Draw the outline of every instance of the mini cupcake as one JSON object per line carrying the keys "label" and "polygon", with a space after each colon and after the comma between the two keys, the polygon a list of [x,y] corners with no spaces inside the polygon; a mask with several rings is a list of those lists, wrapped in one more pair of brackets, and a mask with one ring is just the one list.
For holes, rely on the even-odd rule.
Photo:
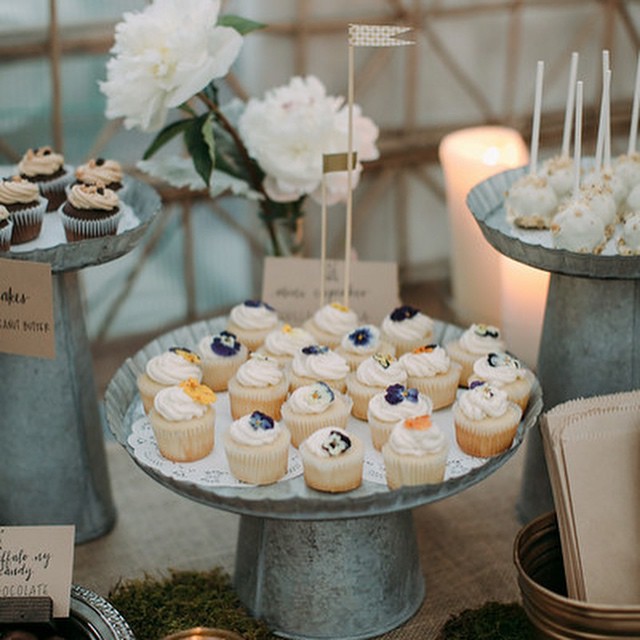
{"label": "mini cupcake", "polygon": [[290,390],[293,391],[298,388],[319,381],[323,381],[336,390],[343,393],[346,389],[346,379],[349,368],[344,358],[328,347],[323,345],[309,345],[298,350],[291,363],[290,372]]}
{"label": "mini cupcake", "polygon": [[347,391],[353,401],[352,416],[366,421],[368,405],[371,398],[393,384],[406,384],[407,374],[404,368],[395,357],[385,354],[376,354],[367,358],[360,364],[355,372],[351,372],[347,377]]}
{"label": "mini cupcake", "polygon": [[437,425],[433,423],[430,415],[422,415],[401,420],[395,426],[387,442],[382,449],[382,453],[386,471],[387,483],[390,489],[395,489],[406,486],[441,483],[444,478],[450,445],[448,440]]}
{"label": "mini cupcake", "polygon": [[224,436],[224,448],[231,473],[240,480],[247,483],[258,485],[264,485],[271,484],[281,479],[287,473],[290,438],[290,432],[281,426],[271,417],[259,411],[254,411],[250,414],[243,416],[233,421]]}
{"label": "mini cupcake", "polygon": [[149,413],[153,405],[155,395],[161,390],[167,387],[176,385],[191,378],[201,382],[202,376],[201,362],[199,356],[188,349],[183,347],[172,347],[166,351],[152,358],[146,363],[145,370],[137,378],[137,385],[145,412]]}
{"label": "mini cupcake", "polygon": [[351,408],[351,400],[346,396],[336,392],[325,382],[317,382],[300,387],[293,391],[281,407],[282,419],[291,433],[291,442],[295,448],[316,430],[329,426],[335,426],[341,428],[346,428]]}
{"label": "mini cupcake", "polygon": [[234,333],[242,344],[246,345],[249,351],[256,351],[263,343],[267,335],[279,325],[279,319],[276,310],[265,302],[257,300],[247,300],[242,303],[233,307],[230,312],[228,323],[226,328],[229,332]]}
{"label": "mini cupcake", "polygon": [[162,389],[155,397],[153,405],[149,414],[149,418],[160,453],[164,457],[175,462],[191,462],[204,458],[213,450],[215,434],[215,405],[216,397],[213,391],[204,385],[199,384],[196,379],[192,378],[177,385]]}
{"label": "mini cupcake", "polygon": [[412,306],[405,305],[396,308],[384,318],[381,325],[382,339],[394,346],[398,357],[416,348],[432,341],[434,325],[433,320]]}
{"label": "mini cupcake", "polygon": [[299,450],[302,458],[304,479],[307,486],[320,491],[335,493],[349,491],[361,486],[364,460],[364,445],[360,439],[336,427],[326,427],[316,431],[300,444]]}
{"label": "mini cupcake", "polygon": [[231,415],[234,420],[251,413],[256,410],[261,411],[277,420],[281,420],[281,413],[280,409],[287,396],[289,383],[286,375],[276,361],[260,354],[252,353],[247,361],[243,363],[229,380],[228,385]]}
{"label": "mini cupcake", "polygon": [[408,376],[407,382],[408,386],[417,388],[420,392],[430,397],[433,402],[433,409],[437,410],[452,405],[455,400],[460,378],[462,367],[458,362],[452,362],[447,352],[443,347],[433,344],[418,347],[409,353],[403,354],[400,358],[400,362],[407,372]]}
{"label": "mini cupcake", "polygon": [[323,306],[312,315],[302,326],[314,336],[316,342],[334,349],[338,347],[344,335],[353,330],[358,326],[358,316],[354,311],[343,305],[335,302]]}
{"label": "mini cupcake", "polygon": [[266,337],[263,345],[259,348],[259,352],[278,361],[281,365],[285,365],[291,362],[296,352],[300,349],[315,342],[315,338],[307,331],[299,327],[293,327],[289,324],[285,324],[280,327],[270,332]]}
{"label": "mini cupcake", "polygon": [[199,341],[197,349],[202,361],[203,377],[203,383],[216,391],[226,391],[229,379],[235,374],[237,370],[249,357],[248,349],[238,341],[234,334],[224,330],[217,334],[206,336]]}
{"label": "mini cupcake", "polygon": [[46,198],[48,203],[46,210],[50,212],[58,209],[66,199],[65,189],[74,179],[73,168],[65,164],[63,155],[54,151],[49,145],[27,150],[18,164],[18,170],[21,177],[37,185],[42,195]]}
{"label": "mini cupcake", "polygon": [[41,195],[36,185],[18,176],[14,176],[0,181],[0,202],[10,213],[13,224],[11,243],[15,245],[25,243],[35,239],[40,235],[43,219],[47,204],[47,200]]}
{"label": "mini cupcake", "polygon": [[493,351],[506,351],[506,345],[500,334],[500,330],[493,326],[485,324],[472,324],[459,338],[444,345],[452,361],[462,364],[462,370],[460,378],[460,386],[464,387],[468,386],[468,380],[473,372],[473,365],[477,359]]}
{"label": "mini cupcake", "polygon": [[416,388],[408,388],[401,384],[395,384],[387,387],[385,391],[378,393],[372,397],[368,405],[367,414],[367,420],[371,431],[372,441],[375,449],[380,450],[388,439],[391,432],[399,420],[419,415],[430,415],[433,410],[433,404],[430,398],[422,394]]}
{"label": "mini cupcake", "polygon": [[351,370],[355,371],[360,363],[368,357],[377,353],[388,353],[395,356],[396,351],[394,346],[381,340],[381,333],[379,328],[370,324],[366,324],[358,327],[343,336],[339,346],[335,349],[338,354],[345,358]]}
{"label": "mini cupcake", "polygon": [[518,359],[504,352],[492,352],[474,362],[474,371],[469,380],[470,386],[475,382],[485,382],[502,389],[506,392],[509,400],[518,404],[523,411],[526,409],[533,384],[533,373],[523,366]]}
{"label": "mini cupcake", "polygon": [[60,214],[67,241],[69,242],[106,236],[111,236],[117,233],[118,224],[122,214],[120,200],[115,192],[100,185],[74,185],[70,190],[67,200],[60,210]]}
{"label": "mini cupcake", "polygon": [[0,251],[4,252],[9,251],[11,244],[11,238],[13,230],[13,223],[9,211],[4,205],[0,205]]}
{"label": "mini cupcake", "polygon": [[123,172],[120,163],[114,160],[101,158],[89,159],[86,163],[77,166],[75,170],[75,176],[77,184],[96,185],[100,184],[114,191],[120,191],[123,187]]}
{"label": "mini cupcake", "polygon": [[522,409],[516,404],[509,400],[505,391],[486,383],[474,383],[473,387],[463,392],[454,406],[453,413],[456,439],[461,450],[470,455],[480,457],[487,457],[495,455],[509,449],[517,430],[522,414]]}

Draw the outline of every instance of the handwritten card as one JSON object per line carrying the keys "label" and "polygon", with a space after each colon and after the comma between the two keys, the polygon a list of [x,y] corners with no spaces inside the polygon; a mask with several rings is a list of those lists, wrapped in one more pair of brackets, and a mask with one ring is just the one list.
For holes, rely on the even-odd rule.
{"label": "handwritten card", "polygon": [[57,525],[55,526],[32,526],[0,527],[0,598],[49,596],[53,601],[53,617],[69,617],[73,560],[75,527],[71,525]]}
{"label": "handwritten card", "polygon": [[49,264],[29,261],[4,259],[0,258],[0,352],[51,359],[55,358],[55,343],[51,268]]}
{"label": "handwritten card", "polygon": [[[264,266],[262,299],[277,309],[280,316],[292,325],[300,325],[320,307],[320,277],[321,267],[319,259],[266,257]],[[358,315],[362,323],[379,324],[387,313],[399,305],[398,265],[393,262],[355,261],[351,264],[349,305]],[[325,303],[336,302],[343,303],[344,283],[344,262],[340,260],[328,260],[326,264],[325,277]]]}

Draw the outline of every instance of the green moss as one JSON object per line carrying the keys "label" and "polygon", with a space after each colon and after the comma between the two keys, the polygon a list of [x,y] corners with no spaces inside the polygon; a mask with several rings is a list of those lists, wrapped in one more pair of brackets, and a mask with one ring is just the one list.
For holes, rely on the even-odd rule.
{"label": "green moss", "polygon": [[508,603],[488,602],[477,609],[468,609],[455,616],[450,617],[443,627],[440,638],[444,640],[533,640],[534,636],[533,628],[520,604],[516,603]]}
{"label": "green moss", "polygon": [[269,640],[275,638],[263,622],[255,619],[247,612],[233,589],[230,578],[222,569],[217,568],[207,572],[171,571],[168,577],[160,579],[148,576],[142,579],[121,582],[110,592],[108,599],[120,612],[132,628],[137,640],[156,640],[174,632],[198,626],[212,627],[236,631],[248,640]]}

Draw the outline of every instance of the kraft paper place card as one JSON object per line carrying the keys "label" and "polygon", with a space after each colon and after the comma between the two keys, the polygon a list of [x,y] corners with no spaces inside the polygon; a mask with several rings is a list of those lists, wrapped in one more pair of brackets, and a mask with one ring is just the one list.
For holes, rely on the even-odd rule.
{"label": "kraft paper place card", "polygon": [[[300,325],[311,316],[320,306],[320,283],[321,263],[320,259],[266,257],[264,265],[262,299],[277,309],[280,316],[292,325]],[[397,263],[354,260],[351,264],[349,306],[357,313],[362,323],[379,324],[388,313],[400,304]],[[327,260],[325,272],[325,303],[336,302],[343,303],[344,283],[344,262],[340,260]]]}
{"label": "kraft paper place card", "polygon": [[568,401],[543,414],[540,425],[558,519],[569,596],[574,598],[600,604],[625,605],[640,604],[640,560],[637,553],[640,541],[640,399],[639,391]]}
{"label": "kraft paper place card", "polygon": [[45,263],[0,258],[0,352],[51,359],[55,358],[55,344],[52,277],[50,264]]}
{"label": "kraft paper place card", "polygon": [[0,527],[0,598],[20,597],[24,598],[49,596],[53,602],[53,617],[69,617],[73,564],[75,527],[71,525],[55,525],[53,526],[10,526]]}

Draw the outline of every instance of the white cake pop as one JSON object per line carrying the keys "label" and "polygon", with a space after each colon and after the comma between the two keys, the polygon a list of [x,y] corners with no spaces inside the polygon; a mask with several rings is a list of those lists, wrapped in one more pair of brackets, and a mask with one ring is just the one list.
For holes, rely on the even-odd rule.
{"label": "white cake pop", "polygon": [[550,226],[553,243],[555,248],[581,253],[589,253],[600,254],[606,242],[605,231],[605,226],[601,219],[594,213],[590,209],[586,202],[582,200],[573,200],[561,209],[554,218]]}

